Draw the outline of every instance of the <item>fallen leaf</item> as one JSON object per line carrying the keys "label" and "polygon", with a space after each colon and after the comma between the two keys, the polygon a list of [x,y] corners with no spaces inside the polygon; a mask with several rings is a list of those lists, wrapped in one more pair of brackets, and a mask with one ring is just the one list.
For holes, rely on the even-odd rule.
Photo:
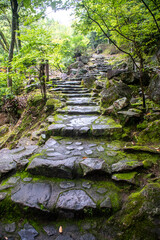
{"label": "fallen leaf", "polygon": [[62,234],[63,232],[62,226],[60,226],[59,229],[59,233]]}

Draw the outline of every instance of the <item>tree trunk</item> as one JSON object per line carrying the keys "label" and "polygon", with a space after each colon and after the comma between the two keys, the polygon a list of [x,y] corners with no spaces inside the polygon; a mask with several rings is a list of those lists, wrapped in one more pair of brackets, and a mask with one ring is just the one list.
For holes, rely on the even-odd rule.
{"label": "tree trunk", "polygon": [[[13,53],[15,42],[15,38],[17,26],[17,14],[18,4],[17,0],[10,0],[12,13],[12,26],[11,41],[9,50],[8,61],[9,67],[8,65],[7,73],[9,74],[11,70],[11,62],[13,58]],[[7,86],[10,87],[12,87],[12,80],[10,76],[8,76],[7,82]]]}
{"label": "tree trunk", "polygon": [[19,16],[17,12],[17,19],[16,17],[17,23],[17,30],[18,30],[17,34],[17,38],[18,52],[19,52],[21,48],[21,40],[19,39],[20,35],[19,21]]}
{"label": "tree trunk", "polygon": [[41,86],[41,90],[42,96],[44,101],[46,101],[46,86],[45,71],[45,62],[46,61],[42,60],[40,66],[39,74],[39,78]]}
{"label": "tree trunk", "polygon": [[49,60],[46,60],[46,82],[49,82]]}

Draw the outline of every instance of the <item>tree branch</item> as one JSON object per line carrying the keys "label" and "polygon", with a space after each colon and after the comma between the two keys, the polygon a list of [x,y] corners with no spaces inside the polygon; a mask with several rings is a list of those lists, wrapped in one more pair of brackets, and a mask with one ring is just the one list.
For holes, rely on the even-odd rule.
{"label": "tree branch", "polygon": [[4,50],[8,52],[8,48],[7,50],[6,47],[2,41],[1,40],[0,38],[0,44]]}
{"label": "tree branch", "polygon": [[8,52],[9,49],[9,45],[2,31],[0,29],[0,35],[5,45],[5,47]]}
{"label": "tree branch", "polygon": [[159,32],[160,34],[160,26],[159,28],[158,23],[153,13],[150,9],[148,5],[146,4],[144,0],[141,0],[142,2],[148,10],[152,16],[154,20],[156,25]]}
{"label": "tree branch", "polygon": [[111,38],[105,31],[99,23],[100,22],[98,22],[90,16],[89,12],[86,6],[84,4],[84,8],[86,9],[89,20],[90,19],[95,23],[96,23],[103,33],[110,41],[117,49],[126,54],[130,57],[137,68],[139,69],[139,67],[136,63],[132,55],[119,47]]}

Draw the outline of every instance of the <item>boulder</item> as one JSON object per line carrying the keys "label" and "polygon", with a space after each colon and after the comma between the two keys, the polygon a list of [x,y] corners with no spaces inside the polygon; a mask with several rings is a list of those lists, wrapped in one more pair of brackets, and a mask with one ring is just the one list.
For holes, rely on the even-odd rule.
{"label": "boulder", "polygon": [[156,120],[152,122],[147,125],[149,126],[142,131],[140,133],[138,137],[138,142],[141,143],[159,143],[160,137],[160,120]]}
{"label": "boulder", "polygon": [[160,74],[157,74],[151,81],[149,86],[148,89],[149,95],[152,100],[158,103],[160,102]]}
{"label": "boulder", "polygon": [[106,84],[105,82],[100,81],[96,80],[98,81],[95,81],[96,89],[101,89],[105,88]]}
{"label": "boulder", "polygon": [[134,108],[130,109],[129,109],[126,111],[122,110],[124,111],[118,111],[118,118],[119,118],[121,123],[124,125],[134,125],[136,124],[141,120],[142,116],[142,111]]}
{"label": "boulder", "polygon": [[82,80],[84,84],[85,87],[90,88],[91,88],[93,84],[96,80],[96,77],[92,75],[90,75],[83,77],[83,80]]}
{"label": "boulder", "polygon": [[116,163],[112,164],[112,172],[118,172],[133,171],[131,170],[135,169],[139,167],[142,167],[143,165],[143,163],[136,160],[132,160],[124,159],[126,160],[119,161]]}
{"label": "boulder", "polygon": [[107,173],[108,172],[107,167],[107,165],[106,165],[104,160],[100,159],[92,158],[87,158],[83,160],[80,163],[80,165],[83,171],[83,175],[86,176],[84,175],[90,174],[95,172],[99,172],[99,174],[103,173]]}
{"label": "boulder", "polygon": [[127,71],[124,69],[108,69],[107,74],[108,79],[111,79],[120,75],[122,73]]}
{"label": "boulder", "polygon": [[117,100],[113,103],[113,105],[115,110],[120,110],[126,107],[129,103],[128,99],[125,97],[122,98]]}
{"label": "boulder", "polygon": [[131,91],[130,87],[125,84],[121,82],[118,82],[118,83],[112,86],[107,89],[104,89],[101,93],[102,98],[101,100],[102,104],[109,106],[110,105],[115,101],[120,98],[127,97],[125,98],[130,99],[131,97]]}
{"label": "boulder", "polygon": [[113,180],[123,182],[134,184],[136,184],[136,179],[135,178],[137,174],[137,172],[133,172],[129,173],[121,173],[113,174],[112,177]]}
{"label": "boulder", "polygon": [[127,72],[129,71],[121,73],[120,77],[122,82],[126,83],[127,84],[139,84],[139,80],[136,76],[135,78],[132,72]]}
{"label": "boulder", "polygon": [[77,61],[73,63],[68,67],[71,69],[73,68],[74,69],[78,68],[76,69],[81,68],[85,65],[84,64],[82,61]]}
{"label": "boulder", "polygon": [[87,56],[80,56],[79,58],[79,62],[80,60],[83,64],[87,64],[89,60],[89,57]]}

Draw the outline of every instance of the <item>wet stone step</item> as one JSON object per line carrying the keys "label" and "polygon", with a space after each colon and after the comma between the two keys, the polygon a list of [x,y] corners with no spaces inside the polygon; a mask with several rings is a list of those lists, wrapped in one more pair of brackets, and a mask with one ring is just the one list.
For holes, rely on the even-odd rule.
{"label": "wet stone step", "polygon": [[69,98],[67,102],[65,103],[68,105],[99,105],[95,102],[93,102],[92,98],[87,97],[89,98],[82,97],[80,98]]}
{"label": "wet stone step", "polygon": [[80,85],[64,84],[58,84],[54,87],[63,88],[72,88],[70,89],[74,88],[78,88],[78,89],[83,87]]}
{"label": "wet stone step", "polygon": [[112,118],[95,115],[65,115],[61,115],[59,114],[54,117],[55,116],[50,116],[47,118],[47,122],[52,123],[52,124],[48,126],[48,129],[45,134],[57,136],[59,135],[64,136],[71,136],[71,137],[75,136],[79,136],[83,137],[90,136],[103,137],[108,137],[113,139],[118,137],[118,134],[121,134],[122,130],[122,126],[121,125],[116,123]]}
{"label": "wet stone step", "polygon": [[75,85],[81,85],[81,80],[77,81],[68,81],[64,82],[64,84]]}
{"label": "wet stone step", "polygon": [[[86,157],[84,160],[79,149],[72,154],[78,155],[80,156],[70,157],[61,154],[60,153],[58,157],[58,152],[49,152],[52,154],[47,154],[47,157],[42,158],[34,158],[30,164],[27,169],[28,172],[34,175],[40,175],[50,177],[54,177],[67,178],[71,179],[79,177],[84,177],[89,174],[93,174],[95,172],[98,174],[106,174],[110,173],[110,170],[107,164],[104,160],[97,158],[92,158]],[[90,155],[94,152],[91,150],[86,150],[84,155]],[[65,154],[66,153],[71,152],[66,150]],[[55,156],[56,158],[58,160],[55,160]]]}
{"label": "wet stone step", "polygon": [[60,92],[67,94],[85,94],[90,92],[90,90],[76,89],[74,90],[63,90]]}
{"label": "wet stone step", "polygon": [[91,97],[91,93],[80,93],[82,94],[78,93],[74,93],[76,94],[67,94],[67,97],[77,98],[80,97]]}
{"label": "wet stone step", "polygon": [[108,210],[108,215],[113,208],[114,210],[114,202],[116,197],[117,204],[120,204],[120,200],[121,200],[119,192],[114,183],[110,182],[111,183],[102,186],[101,182],[95,183],[90,181],[88,185],[88,181],[75,181],[77,182],[70,181],[66,181],[62,180],[57,182],[51,181],[43,181],[39,180],[30,182],[31,183],[25,183],[21,180],[12,190],[10,197],[12,202],[22,205],[24,207],[28,207],[42,211],[47,212],[54,212],[55,210],[61,215],[65,211],[72,212],[73,214],[80,211],[84,211],[86,209],[92,209],[94,214],[94,210],[98,209],[101,211]]}
{"label": "wet stone step", "polygon": [[132,159],[127,159],[128,154],[124,155],[124,160],[120,159],[117,163],[118,155],[117,149],[113,151],[115,152],[110,152],[110,147],[103,142],[99,143],[88,142],[84,140],[80,142],[75,140],[71,142],[65,141],[66,140],[57,141],[51,138],[45,143],[45,144],[41,152],[40,150],[38,155],[33,156],[31,161],[26,170],[33,175],[52,177],[68,178],[70,179],[77,178],[75,179],[87,177],[93,175],[98,177],[102,175],[107,176],[116,173],[122,173],[128,171],[132,171],[138,168],[142,168],[144,164],[140,161]]}
{"label": "wet stone step", "polygon": [[56,91],[69,92],[85,92],[83,91],[87,92],[90,91],[86,88],[77,88],[72,87],[68,88],[54,88],[49,90],[52,91]]}
{"label": "wet stone step", "polygon": [[100,107],[98,106],[68,106],[66,107],[61,109],[56,112],[60,113],[75,114],[100,114]]}

